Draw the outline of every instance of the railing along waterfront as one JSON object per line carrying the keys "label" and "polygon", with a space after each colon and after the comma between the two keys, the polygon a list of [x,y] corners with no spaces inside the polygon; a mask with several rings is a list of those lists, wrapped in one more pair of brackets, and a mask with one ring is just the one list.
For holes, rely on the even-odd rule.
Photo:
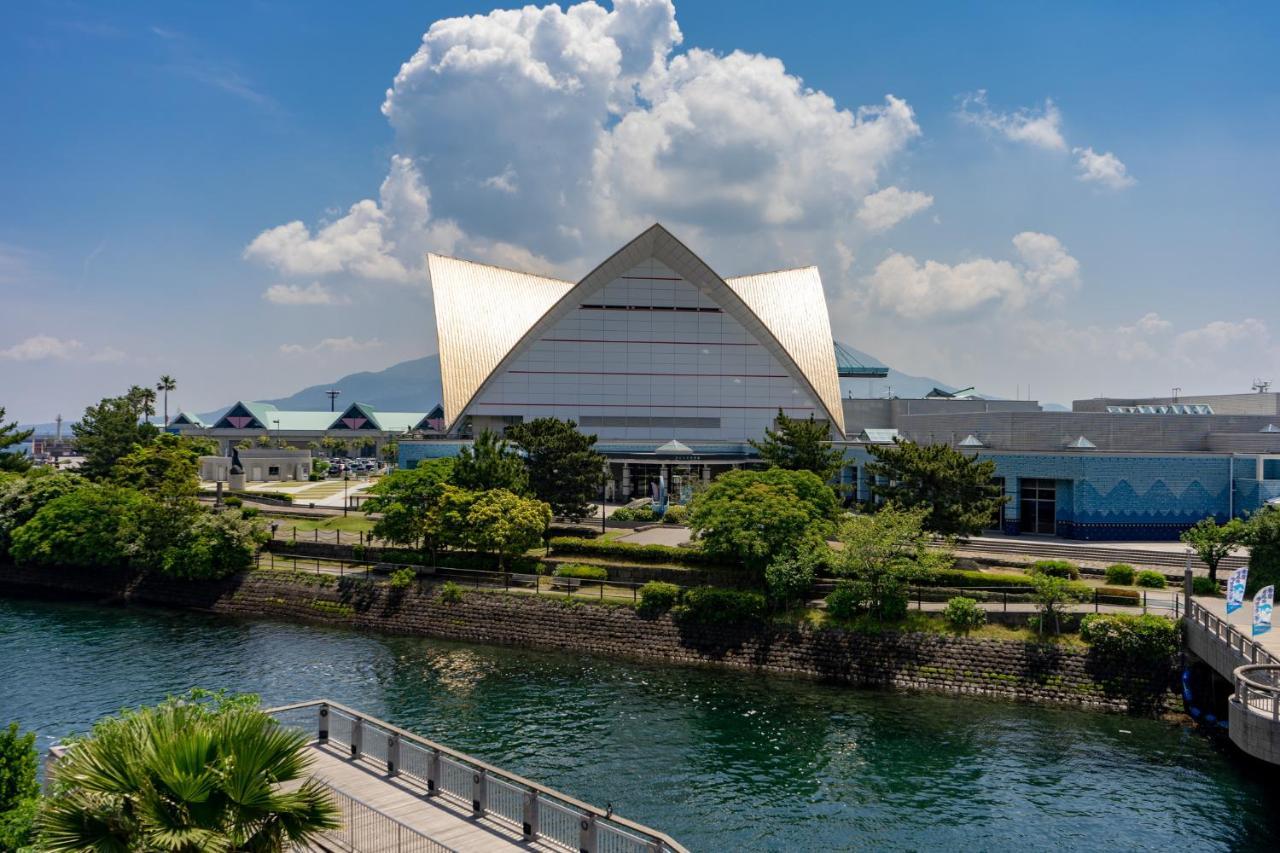
{"label": "railing along waterfront", "polygon": [[440,796],[467,806],[475,819],[492,821],[520,832],[526,842],[540,842],[562,849],[584,853],[687,853],[686,849],[666,835],[499,768],[332,701],[314,700],[270,709],[266,711],[287,726],[315,733],[318,743],[335,743],[347,749],[352,760],[367,759],[382,765],[388,776],[405,776],[425,785],[428,798]]}
{"label": "railing along waterfront", "polygon": [[[973,598],[981,604],[999,604],[1002,611],[1008,611],[1010,604],[1032,604],[1036,602],[1034,590],[1029,587],[1007,586],[909,586],[908,598],[916,603],[917,609],[923,609],[924,602],[944,602],[955,596],[964,596]],[[1101,607],[1117,607],[1139,609],[1145,614],[1151,612],[1163,613],[1178,619],[1183,613],[1182,594],[1175,592],[1133,590],[1131,595],[1118,595],[1100,592],[1098,588],[1092,588],[1085,599],[1071,602],[1077,613],[1079,607],[1092,607],[1094,612],[1101,612]]]}
{"label": "railing along waterfront", "polygon": [[458,853],[454,849],[436,839],[409,826],[389,815],[325,783],[325,788],[339,810],[341,827],[324,833],[322,838],[326,846],[332,844],[349,853]]}
{"label": "railing along waterfront", "polygon": [[1280,661],[1273,655],[1234,626],[1219,617],[1191,598],[1187,604],[1186,615],[1188,619],[1201,626],[1215,639],[1240,655],[1252,665],[1280,665]]}
{"label": "railing along waterfront", "polygon": [[1273,664],[1251,665],[1238,667],[1234,672],[1235,698],[1251,713],[1270,718],[1275,723],[1280,725],[1280,665]]}

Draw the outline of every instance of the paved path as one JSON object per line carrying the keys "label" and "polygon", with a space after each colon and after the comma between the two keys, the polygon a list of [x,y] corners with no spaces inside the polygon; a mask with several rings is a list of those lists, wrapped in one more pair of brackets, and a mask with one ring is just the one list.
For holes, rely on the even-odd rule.
{"label": "paved path", "polygon": [[1280,624],[1257,637],[1252,637],[1252,619],[1254,610],[1252,601],[1246,601],[1243,606],[1230,615],[1226,614],[1226,603],[1225,598],[1196,596],[1195,601],[1216,616],[1229,624],[1245,637],[1254,640],[1261,648],[1280,659]]}
{"label": "paved path", "polygon": [[635,544],[658,544],[672,546],[677,546],[689,541],[691,533],[687,527],[669,526],[662,525],[643,530],[636,530],[618,537],[616,541],[620,541]]}

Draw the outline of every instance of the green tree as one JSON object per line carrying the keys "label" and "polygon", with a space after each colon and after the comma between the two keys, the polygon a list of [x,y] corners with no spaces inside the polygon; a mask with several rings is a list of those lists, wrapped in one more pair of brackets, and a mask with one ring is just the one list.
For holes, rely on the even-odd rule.
{"label": "green tree", "polygon": [[771,466],[789,470],[803,470],[812,472],[825,482],[830,481],[840,469],[843,463],[843,451],[832,445],[829,425],[818,421],[811,415],[806,419],[795,419],[788,417],[779,409],[772,429],[766,429],[764,441],[749,440],[750,445],[758,451],[761,458]]}
{"label": "green tree", "polygon": [[1203,519],[1181,534],[1181,541],[1191,547],[1209,569],[1209,578],[1216,583],[1219,563],[1247,540],[1249,530],[1245,523],[1239,519],[1234,518],[1221,525],[1212,516]]}
{"label": "green tree", "polygon": [[833,531],[838,505],[832,489],[812,472],[774,468],[763,471],[736,470],[724,474],[695,496],[690,507],[689,526],[706,553],[740,562],[749,570],[760,574],[772,560],[792,554],[804,543],[823,540]]}
{"label": "green tree", "polygon": [[872,491],[875,496],[906,509],[926,508],[925,529],[944,536],[959,536],[976,534],[993,522],[1002,506],[1008,499],[1000,485],[994,481],[995,461],[971,457],[945,444],[922,445],[907,441],[895,441],[894,445],[869,445],[868,449],[875,461],[866,464],[866,472],[873,480]]}
{"label": "green tree", "polygon": [[183,853],[206,851],[241,851],[255,853],[307,847],[324,831],[339,826],[337,812],[322,782],[308,777],[307,736],[283,727],[263,712],[236,702],[214,707],[199,702],[169,701],[156,708],[142,709],[97,723],[90,738],[74,743],[55,768],[56,787],[40,818],[43,851],[162,850]]}
{"label": "green tree", "polygon": [[372,532],[374,536],[397,545],[404,545],[428,551],[434,560],[444,536],[442,510],[446,493],[454,487],[449,484],[454,465],[454,459],[443,458],[426,461],[411,469],[395,471],[378,481],[367,493],[371,495],[364,505],[365,512],[379,515]]}
{"label": "green tree", "polygon": [[473,491],[486,491],[494,489],[504,489],[517,494],[526,494],[528,490],[528,477],[523,460],[507,441],[489,430],[484,430],[474,440],[471,446],[463,446],[457,458],[452,477],[453,483],[461,488]]}
{"label": "green tree", "polygon": [[122,397],[105,398],[98,404],[89,406],[78,423],[71,425],[77,449],[85,457],[80,472],[91,479],[103,479],[110,476],[117,461],[131,452],[135,446],[149,443],[160,432],[153,424],[138,422],[143,401],[127,395]]}
{"label": "green tree", "polygon": [[4,423],[6,412],[5,407],[0,407],[0,472],[24,472],[30,468],[30,461],[25,455],[9,449],[30,439],[35,430],[19,430],[17,422]]}
{"label": "green tree", "polygon": [[575,422],[548,417],[510,426],[506,435],[524,451],[529,487],[535,497],[549,504],[556,516],[579,519],[591,513],[590,502],[598,497],[604,474],[605,457],[595,450],[596,436],[584,434],[578,430]]}
{"label": "green tree", "polygon": [[860,602],[860,607],[882,621],[898,619],[905,615],[909,585],[952,565],[952,556],[948,550],[930,547],[929,537],[923,526],[927,511],[923,508],[903,509],[889,503],[875,513],[852,516],[840,524],[839,537],[842,547],[833,556],[834,573],[851,579],[850,587]]}
{"label": "green tree", "polygon": [[39,509],[32,518],[12,533],[11,554],[19,563],[81,567],[123,567],[128,561],[127,543],[132,519],[139,512],[142,497],[135,491],[108,484],[89,483],[51,501]]}
{"label": "green tree", "polygon": [[37,777],[38,758],[35,746],[35,733],[20,734],[19,725],[15,722],[0,731],[0,850],[17,850],[33,843],[33,824],[39,792]]}
{"label": "green tree", "polygon": [[1250,548],[1250,556],[1247,595],[1252,596],[1257,590],[1269,585],[1280,585],[1280,508],[1270,507],[1256,512],[1247,523],[1247,543]]}
{"label": "green tree", "polygon": [[35,468],[25,476],[0,484],[0,557],[8,554],[13,532],[32,518],[46,504],[83,486],[86,481],[77,475],[65,472],[56,472],[47,468]]}
{"label": "green tree", "polygon": [[181,531],[179,538],[162,552],[158,567],[165,575],[187,579],[220,579],[246,570],[251,566],[256,552],[270,538],[265,523],[257,519],[245,518],[241,512],[227,511],[217,514],[202,512],[193,517],[185,530]]}
{"label": "green tree", "polygon": [[496,555],[499,569],[505,568],[508,560],[540,544],[542,535],[551,520],[551,509],[545,502],[519,496],[505,489],[494,489],[478,494],[467,511],[467,534],[470,544],[478,550]]}
{"label": "green tree", "polygon": [[1067,579],[1043,573],[1037,573],[1033,575],[1034,591],[1034,600],[1039,611],[1038,632],[1042,637],[1051,627],[1054,634],[1061,633],[1061,618],[1069,606],[1084,600],[1088,594],[1088,588]]}
{"label": "green tree", "polygon": [[161,376],[155,387],[156,390],[163,393],[163,424],[167,427],[169,423],[168,406],[168,396],[169,392],[176,390],[176,380],[171,376],[166,374]]}
{"label": "green tree", "polygon": [[381,449],[381,454],[384,460],[389,463],[394,464],[398,461],[399,442],[393,439],[384,443]]}
{"label": "green tree", "polygon": [[118,459],[111,473],[112,482],[147,492],[173,492],[194,497],[199,488],[198,463],[200,455],[208,450],[205,439],[194,441],[185,437],[164,433],[145,444],[135,445],[130,452]]}
{"label": "green tree", "polygon": [[770,601],[775,607],[784,610],[801,600],[808,594],[818,573],[827,563],[830,550],[825,544],[809,542],[790,553],[773,560],[765,569],[765,583]]}

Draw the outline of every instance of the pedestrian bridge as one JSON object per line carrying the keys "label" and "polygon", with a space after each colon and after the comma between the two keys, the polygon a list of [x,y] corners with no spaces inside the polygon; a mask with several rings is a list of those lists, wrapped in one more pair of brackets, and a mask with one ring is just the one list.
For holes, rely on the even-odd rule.
{"label": "pedestrian bridge", "polygon": [[1229,701],[1229,737],[1247,755],[1280,766],[1280,634],[1269,632],[1257,640],[1252,639],[1250,608],[1241,608],[1228,616],[1223,598],[1197,596],[1190,599],[1185,618],[1187,649],[1235,686]]}

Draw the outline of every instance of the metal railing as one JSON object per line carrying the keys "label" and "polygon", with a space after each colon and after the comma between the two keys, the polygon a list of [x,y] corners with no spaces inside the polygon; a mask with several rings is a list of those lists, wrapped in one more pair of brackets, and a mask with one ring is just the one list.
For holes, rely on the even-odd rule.
{"label": "metal railing", "polygon": [[[973,598],[981,604],[999,603],[1001,610],[1007,612],[1010,603],[1019,604],[1035,603],[1035,593],[1031,587],[1003,586],[948,586],[909,586],[909,598],[917,603],[917,609],[923,609],[923,602],[944,602],[955,596],[964,596]],[[1075,611],[1082,607],[1092,607],[1094,612],[1101,612],[1102,606],[1141,609],[1142,613],[1154,612],[1167,614],[1175,618],[1180,617],[1183,611],[1182,596],[1179,592],[1164,592],[1134,589],[1131,596],[1100,592],[1098,588],[1092,588],[1086,599],[1069,602],[1069,609]]]}
{"label": "metal railing", "polygon": [[1251,713],[1270,718],[1274,722],[1280,725],[1280,665],[1265,664],[1263,665],[1245,665],[1234,670],[1235,698]]}
{"label": "metal railing", "polygon": [[491,821],[519,832],[526,842],[541,842],[564,850],[597,853],[687,853],[686,849],[666,835],[489,764],[332,701],[314,700],[267,710],[284,725],[315,733],[319,744],[337,744],[348,751],[352,760],[370,760],[385,768],[386,775],[407,777],[424,785],[427,797],[443,797],[468,807],[475,819]]}
{"label": "metal railing", "polygon": [[349,853],[457,853],[453,848],[377,809],[329,785],[324,785],[339,811],[342,827],[323,833],[322,839],[325,846],[332,845]]}
{"label": "metal railing", "polygon": [[1280,661],[1273,655],[1234,626],[1228,623],[1191,598],[1187,605],[1186,618],[1203,627],[1205,631],[1230,650],[1237,653],[1251,665],[1280,665]]}

